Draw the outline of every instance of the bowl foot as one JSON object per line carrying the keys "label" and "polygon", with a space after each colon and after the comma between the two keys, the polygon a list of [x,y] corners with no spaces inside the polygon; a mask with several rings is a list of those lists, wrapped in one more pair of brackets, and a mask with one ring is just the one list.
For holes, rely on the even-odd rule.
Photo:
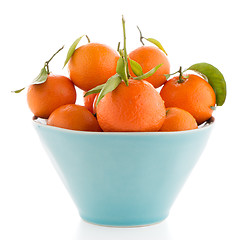
{"label": "bowl foot", "polygon": [[122,228],[128,228],[145,227],[155,225],[160,223],[164,221],[168,216],[168,215],[164,217],[157,220],[151,221],[142,221],[142,223],[134,223],[136,222],[126,223],[123,222],[119,223],[110,223],[103,221],[94,221],[92,220],[81,216],[82,219],[86,222],[90,224],[91,224],[104,227]]}

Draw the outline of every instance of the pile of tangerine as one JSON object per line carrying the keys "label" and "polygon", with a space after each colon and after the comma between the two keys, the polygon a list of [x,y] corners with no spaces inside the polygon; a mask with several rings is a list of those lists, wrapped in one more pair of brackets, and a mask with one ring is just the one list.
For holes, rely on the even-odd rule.
{"label": "pile of tangerine", "polygon": [[[170,64],[165,51],[157,40],[143,37],[140,30],[140,40],[146,39],[154,45],[148,46],[144,45],[127,54],[126,47],[125,22],[123,18],[124,48],[115,50],[105,44],[91,43],[87,35],[88,43],[77,48],[76,47],[83,36],[76,40],[70,48],[64,66],[68,64],[69,77],[50,74],[48,64],[56,54],[46,63],[34,83],[29,86],[27,94],[27,101],[30,109],[36,117],[47,119],[47,124],[52,126],[79,131],[132,132],[178,131],[195,129],[210,118],[216,105],[223,105],[226,95],[226,86],[224,78],[216,68],[209,64],[203,63],[194,65],[187,70],[196,70],[199,74],[187,74],[180,68],[178,72],[170,75]],[[76,88],[82,89],[84,106],[76,105]],[[205,81],[208,76],[211,81]]]}

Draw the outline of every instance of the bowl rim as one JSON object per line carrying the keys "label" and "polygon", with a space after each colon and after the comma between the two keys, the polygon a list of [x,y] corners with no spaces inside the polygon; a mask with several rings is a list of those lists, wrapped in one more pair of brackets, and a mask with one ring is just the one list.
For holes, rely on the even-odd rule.
{"label": "bowl rim", "polygon": [[39,118],[35,116],[34,116],[32,120],[34,126],[39,126],[47,129],[51,129],[56,131],[70,133],[82,135],[84,134],[85,135],[116,135],[121,136],[126,135],[133,136],[152,135],[175,135],[188,134],[196,132],[203,131],[207,129],[213,127],[211,126],[215,125],[215,118],[212,116],[206,121],[202,124],[196,129],[186,130],[182,131],[160,132],[162,131],[156,132],[101,132],[85,131],[81,131],[68,129],[52,126],[39,122]]}

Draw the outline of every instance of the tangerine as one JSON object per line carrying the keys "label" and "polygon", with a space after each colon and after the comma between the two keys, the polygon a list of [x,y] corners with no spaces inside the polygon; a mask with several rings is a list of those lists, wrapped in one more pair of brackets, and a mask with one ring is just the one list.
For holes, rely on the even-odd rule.
{"label": "tangerine", "polygon": [[77,87],[78,86],[81,90],[87,91],[99,85],[103,84],[112,76],[116,73],[116,68],[119,55],[115,50],[106,45],[97,43],[88,43],[88,44],[81,46],[75,50],[72,56],[69,61],[68,66],[69,74],[71,79]]}
{"label": "tangerine", "polygon": [[[94,105],[93,107],[94,100],[97,94],[91,94],[85,97],[83,97],[83,98],[84,106],[92,113],[94,113]],[[86,94],[85,90],[84,92],[83,90],[83,96]]]}
{"label": "tangerine", "polygon": [[[145,73],[149,71],[153,68],[160,64],[163,64],[153,75],[146,79],[145,80],[149,82],[156,88],[160,87],[160,86],[166,82],[166,78],[163,74],[169,74],[170,72],[170,64],[168,59],[166,55],[158,48],[154,46],[142,46],[138,48],[129,53],[129,58],[135,61],[141,65],[144,74]],[[135,75],[132,71],[130,66],[129,69],[131,76],[135,76]]]}
{"label": "tangerine", "polygon": [[61,106],[52,112],[47,121],[47,124],[53,126],[68,129],[82,131],[93,131],[97,132],[101,131],[101,129],[96,119],[90,111],[89,111],[83,106],[78,105],[74,104],[69,104]]}
{"label": "tangerine", "polygon": [[57,75],[53,75],[49,74],[45,82],[40,84],[34,84],[29,86],[27,94],[27,101],[30,109],[35,116],[43,118],[48,118],[49,116],[54,110],[62,105],[68,104],[75,103],[76,99],[76,91],[73,82],[68,78],[64,76]]}
{"label": "tangerine", "polygon": [[199,125],[209,119],[212,115],[213,109],[212,111],[211,106],[215,106],[216,100],[215,92],[214,91],[210,84],[201,77],[193,74],[188,75],[182,76],[182,81],[178,76],[174,77],[166,82],[162,88],[160,94],[164,101],[167,108],[172,107],[177,107],[185,110],[189,112],[196,120]]}
{"label": "tangerine", "polygon": [[97,117],[99,124],[103,131],[110,132],[146,132],[159,131],[164,121],[165,117],[165,108],[164,103],[162,99],[154,87],[148,82],[144,80],[134,80],[130,79],[129,82],[129,87],[122,81],[116,89],[111,92],[107,93],[99,102],[96,109],[97,113]]}
{"label": "tangerine", "polygon": [[166,118],[160,130],[165,132],[168,131],[182,131],[194,129],[198,128],[197,122],[196,121],[194,117],[188,112],[182,109],[174,107],[170,107],[172,108],[166,108]]}
{"label": "tangerine", "polygon": [[96,110],[97,106],[96,105],[99,94],[100,93],[97,93],[94,99],[93,104],[93,114],[96,114]]}

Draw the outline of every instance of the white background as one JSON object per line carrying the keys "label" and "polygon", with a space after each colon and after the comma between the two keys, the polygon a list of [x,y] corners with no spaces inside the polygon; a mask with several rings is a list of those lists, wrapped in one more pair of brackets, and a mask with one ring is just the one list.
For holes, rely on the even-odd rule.
{"label": "white background", "polygon": [[[84,240],[101,239],[159,239],[170,240],[227,239],[240,240],[240,186],[239,95],[240,83],[239,76],[240,56],[239,45],[240,41],[239,32],[240,15],[238,1],[231,0],[225,1],[152,1],[108,1],[104,0],[80,1],[18,1],[6,1],[1,5],[0,12],[1,35],[0,40],[0,66],[1,72],[0,103],[1,125],[0,134],[1,138],[0,161],[0,239],[6,240],[21,239],[47,240],[52,239]],[[160,224],[150,227],[125,229],[100,227],[83,222],[79,216],[77,210],[51,164],[31,124],[32,115],[26,103],[26,90],[18,95],[9,92],[28,85],[39,72],[45,61],[49,59],[53,53],[64,44],[66,48],[50,63],[50,70],[57,74],[68,74],[62,67],[67,49],[76,38],[87,33],[92,42],[106,43],[116,49],[118,41],[122,41],[121,17],[123,13],[126,20],[128,52],[141,45],[136,25],[140,26],[144,36],[157,38],[167,50],[171,64],[171,72],[175,72],[181,64],[184,68],[198,62],[209,62],[221,70],[227,82],[228,94],[225,105],[214,112],[216,124],[205,150],[172,208],[169,218]],[[81,104],[81,96],[77,101]],[[82,44],[87,42],[83,39]]]}

